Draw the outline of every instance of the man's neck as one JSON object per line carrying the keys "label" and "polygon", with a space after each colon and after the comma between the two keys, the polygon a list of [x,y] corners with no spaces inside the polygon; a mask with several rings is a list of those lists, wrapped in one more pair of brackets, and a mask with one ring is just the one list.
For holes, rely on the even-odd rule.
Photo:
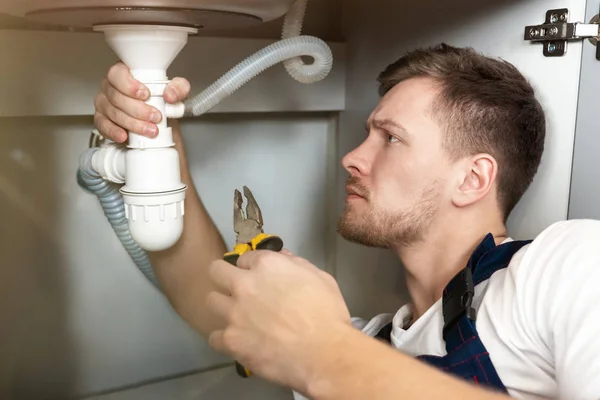
{"label": "man's neck", "polygon": [[405,267],[407,287],[412,301],[413,322],[425,313],[434,303],[440,299],[444,288],[457,273],[465,267],[472,253],[488,233],[492,233],[497,244],[502,243],[507,237],[506,228],[503,223],[490,221],[486,223],[470,224],[466,221],[462,221],[460,225],[452,224],[443,224],[448,227],[469,226],[469,229],[444,229],[432,226],[426,236],[425,240],[407,247],[397,248],[396,252]]}

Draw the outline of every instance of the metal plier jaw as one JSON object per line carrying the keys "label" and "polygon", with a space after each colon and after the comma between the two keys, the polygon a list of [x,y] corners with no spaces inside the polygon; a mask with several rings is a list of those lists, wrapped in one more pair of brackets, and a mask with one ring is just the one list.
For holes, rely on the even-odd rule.
{"label": "metal plier jaw", "polygon": [[244,195],[247,200],[246,213],[242,208],[243,200],[242,195],[238,189],[234,191],[234,210],[233,218],[234,230],[236,233],[236,244],[233,251],[225,254],[224,260],[234,265],[237,265],[237,259],[247,251],[262,250],[280,251],[283,247],[283,241],[279,236],[271,234],[264,233],[263,228],[263,224],[262,213],[254,196],[248,187],[243,186]]}
{"label": "metal plier jaw", "polygon": [[[283,247],[283,241],[279,236],[270,234],[265,234],[263,230],[263,221],[261,211],[251,191],[245,186],[243,186],[244,194],[247,199],[246,214],[242,209],[243,198],[240,192],[236,189],[234,193],[234,216],[233,214],[234,230],[236,233],[236,244],[232,252],[229,252],[224,255],[224,260],[233,265],[237,265],[238,258],[247,251],[262,250],[280,251]],[[243,378],[247,378],[251,376],[252,372],[238,362],[235,363],[237,374]]]}

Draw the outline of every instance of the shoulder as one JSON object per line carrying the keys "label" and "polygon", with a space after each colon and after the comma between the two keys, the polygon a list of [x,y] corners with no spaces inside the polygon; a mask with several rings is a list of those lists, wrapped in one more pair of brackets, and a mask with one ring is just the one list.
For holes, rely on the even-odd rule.
{"label": "shoulder", "polygon": [[547,275],[560,274],[564,268],[583,268],[596,264],[600,256],[600,221],[589,219],[579,219],[556,222],[545,229],[528,245],[515,255],[514,259],[509,266],[509,273],[512,272],[527,276],[541,274]]}
{"label": "shoulder", "polygon": [[486,293],[488,309],[495,313],[511,310],[506,316],[516,326],[521,326],[522,331],[527,331],[529,338],[536,337],[550,347],[557,329],[563,329],[560,325],[583,324],[587,318],[600,319],[600,308],[589,306],[600,303],[600,221],[587,219],[561,221],[553,224],[544,230],[529,244],[516,253],[505,272],[490,279],[489,293]]}
{"label": "shoulder", "polygon": [[600,391],[600,381],[596,378],[600,372],[600,364],[596,360],[600,345],[597,338],[600,334],[600,307],[593,306],[600,303],[600,221],[582,219],[563,221],[552,224],[516,253],[507,268],[499,271],[491,277],[478,314],[478,330],[502,379],[514,393],[536,393],[543,397],[578,398],[597,398]]}
{"label": "shoulder", "polygon": [[537,251],[540,246],[559,246],[554,250],[578,250],[587,249],[590,244],[597,244],[600,237],[600,221],[591,219],[576,219],[557,222],[545,229],[533,240],[532,245]]}
{"label": "shoulder", "polygon": [[535,237],[531,243],[523,247],[514,255],[507,268],[498,272],[491,277],[482,302],[483,312],[490,312],[511,326],[520,326],[521,331],[528,331],[528,336],[548,341],[557,318],[549,319],[548,315],[568,317],[568,313],[576,309],[580,310],[580,316],[587,312],[598,313],[598,308],[591,308],[587,305],[600,300],[600,293],[597,289],[600,285],[600,221],[579,219],[563,221],[552,224]]}
{"label": "shoulder", "polygon": [[538,235],[528,247],[522,257],[521,264],[513,276],[516,287],[515,306],[523,318],[522,322],[523,332],[528,332],[527,338],[537,338],[534,342],[546,351],[548,364],[552,366],[557,384],[558,398],[597,398],[600,391],[600,382],[596,379],[600,371],[600,364],[596,360],[600,344],[597,338],[600,333],[600,309],[596,305],[600,303],[600,221],[582,219],[565,221],[553,224]]}

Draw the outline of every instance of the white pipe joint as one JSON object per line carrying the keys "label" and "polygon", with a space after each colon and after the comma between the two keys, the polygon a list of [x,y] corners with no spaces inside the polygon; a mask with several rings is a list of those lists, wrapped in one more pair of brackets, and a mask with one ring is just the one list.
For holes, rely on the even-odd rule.
{"label": "white pipe joint", "polygon": [[[177,151],[173,148],[149,149],[151,150],[129,149],[121,144],[110,142],[97,149],[83,154],[87,156],[91,155],[91,159],[87,158],[80,162],[80,168],[93,168],[104,180],[121,184],[126,181],[129,185],[121,188],[125,216],[131,237],[141,248],[152,251],[164,250],[174,245],[181,236],[183,229],[184,203],[186,186],[179,182],[179,167]],[[176,168],[161,168],[166,165],[171,166],[175,164]],[[111,199],[113,194],[108,195]]]}
{"label": "white pipe joint", "polygon": [[176,119],[183,118],[185,113],[185,106],[184,102],[179,102],[174,104],[168,103],[165,105],[165,109],[166,117],[172,119]]}
{"label": "white pipe joint", "polygon": [[124,200],[126,216],[129,222],[130,233],[139,246],[149,251],[159,251],[167,249],[176,244],[183,231],[184,202],[187,186],[181,182],[181,176],[178,152],[174,148],[172,129],[167,126],[168,109],[175,115],[179,109],[176,104],[168,108],[163,96],[164,91],[169,81],[162,81],[144,82],[150,91],[151,96],[147,103],[160,111],[164,117],[158,125],[159,133],[155,138],[150,138],[133,133],[129,133],[128,149],[125,159],[127,169],[126,184],[120,190]]}
{"label": "white pipe joint", "polygon": [[[120,155],[115,162],[109,150],[106,150],[103,163],[98,162],[100,167],[108,165],[104,170],[113,169],[112,174],[104,173],[110,178],[118,178],[126,184],[119,189],[123,198],[131,236],[140,247],[149,251],[161,251],[172,247],[179,239],[183,231],[184,202],[187,186],[181,182],[179,156],[174,147],[172,129],[167,126],[167,118],[183,118],[185,107],[183,103],[171,105],[165,102],[163,95],[168,82],[167,69],[177,55],[187,43],[189,34],[197,33],[197,29],[176,26],[136,25],[96,25],[95,30],[104,32],[108,44],[129,68],[133,77],[148,87],[151,97],[145,102],[160,111],[162,115],[161,122],[157,124],[159,131],[156,137],[150,138],[130,132],[124,159]],[[122,167],[123,162],[125,167],[123,172]]]}
{"label": "white pipe joint", "polygon": [[103,25],[95,26],[94,30],[103,32],[108,44],[130,70],[133,77],[147,86],[152,96],[145,102],[160,111],[163,117],[158,124],[158,136],[150,138],[130,132],[124,157],[120,155],[115,162],[107,149],[104,156],[98,158],[104,162],[98,162],[99,166],[109,165],[104,170],[114,170],[111,174],[105,173],[106,177],[119,179],[126,184],[120,188],[123,199],[131,237],[143,250],[154,251],[165,250],[177,243],[183,232],[183,220],[186,185],[181,182],[181,174],[179,168],[179,155],[174,147],[172,130],[167,125],[167,118],[182,118],[185,108],[183,104],[167,105],[163,97],[164,91],[169,82],[166,70],[187,42],[189,34],[197,33],[198,29],[176,26],[142,25]]}
{"label": "white pipe joint", "polygon": [[151,149],[129,149],[126,154],[127,176],[127,184],[120,189],[124,199],[126,216],[129,221],[129,227],[131,235],[141,248],[151,251],[160,251],[171,247],[178,241],[183,231],[183,223],[185,192],[187,188],[180,180],[179,156],[175,148],[153,148]]}
{"label": "white pipe joint", "polygon": [[125,161],[126,149],[115,143],[109,143],[103,146],[92,156],[92,166],[94,170],[98,172],[103,179],[120,184],[125,183],[126,171],[126,159]]}
{"label": "white pipe joint", "polygon": [[124,201],[125,215],[128,220],[130,234],[139,246],[149,251],[160,251],[171,247],[178,241],[183,231],[184,202],[187,186],[180,181],[180,169],[178,152],[172,147],[137,149],[127,148],[120,144],[110,142],[102,146],[92,157],[92,166],[100,175],[103,179],[120,184],[126,183],[120,190]]}
{"label": "white pipe joint", "polygon": [[[149,90],[151,97],[145,102],[161,112],[162,116],[161,122],[157,123],[159,131],[158,135],[154,138],[150,138],[134,133],[130,132],[129,135],[128,147],[133,148],[145,149],[148,148],[162,148],[172,146],[174,146],[172,134],[172,128],[167,126],[167,120],[168,116],[166,112],[166,103],[163,97],[164,91],[169,82],[168,80],[162,81],[145,82],[141,80]],[[132,70],[132,75],[137,78],[133,72]]]}

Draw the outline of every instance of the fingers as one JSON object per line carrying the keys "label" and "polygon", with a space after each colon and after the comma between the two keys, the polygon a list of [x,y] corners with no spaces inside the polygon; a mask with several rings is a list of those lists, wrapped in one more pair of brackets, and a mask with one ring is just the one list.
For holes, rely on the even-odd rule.
{"label": "fingers", "polygon": [[211,347],[215,350],[219,352],[225,352],[224,339],[223,341],[224,334],[224,330],[222,330],[212,331],[208,338],[208,342]]}
{"label": "fingers", "polygon": [[[268,250],[258,250],[246,252],[239,257],[236,264],[238,268],[248,270],[256,268],[260,262],[264,262],[264,257],[263,253],[267,253],[267,257],[272,252]],[[263,259],[260,258],[263,257]]]}
{"label": "fingers", "polygon": [[121,128],[117,126],[108,119],[101,114],[97,112],[94,115],[94,125],[102,135],[104,137],[117,143],[123,143],[127,138],[127,133]]}
{"label": "fingers", "polygon": [[217,316],[221,318],[225,321],[229,322],[231,321],[232,313],[235,304],[233,299],[230,297],[218,292],[210,292],[206,299],[206,305],[209,310]]}
{"label": "fingers", "polygon": [[218,288],[227,293],[234,293],[235,289],[240,285],[240,281],[246,272],[237,267],[232,265],[225,261],[221,260],[217,260],[211,264],[208,271],[209,277],[215,284]]}
{"label": "fingers", "polygon": [[129,70],[121,61],[112,66],[109,70],[107,78],[109,84],[124,95],[133,98],[145,101],[150,95],[149,90],[140,82],[134,79]]}
{"label": "fingers", "polygon": [[[149,137],[155,137],[158,133],[158,128],[156,125],[134,118],[122,110],[114,106],[104,93],[100,93],[96,98],[95,103],[96,113],[107,119],[119,128]],[[114,129],[111,125],[106,124],[103,126],[96,126],[102,135],[112,140],[111,133]],[[129,99],[118,99],[115,101],[125,104]],[[134,104],[134,107],[128,107],[134,109],[139,104]],[[145,103],[140,103],[146,107]],[[134,110],[132,113],[135,114]],[[119,94],[118,96],[123,96]]]}
{"label": "fingers", "polygon": [[[162,115],[159,110],[152,106],[145,103],[145,102],[126,96],[119,91],[106,80],[102,84],[102,91],[111,106],[124,111],[133,118],[140,120],[153,122],[155,125],[162,121]],[[98,110],[104,113],[105,110]]]}
{"label": "fingers", "polygon": [[246,340],[240,331],[228,327],[227,329],[212,331],[208,338],[208,344],[216,351],[233,356],[243,347],[247,347]]}
{"label": "fingers", "polygon": [[183,78],[175,77],[169,84],[165,89],[164,96],[165,100],[169,103],[174,103],[185,100],[189,95],[191,88],[190,82]]}
{"label": "fingers", "polygon": [[[158,133],[158,123],[162,122],[163,116],[156,108],[144,103],[150,96],[150,92],[146,86],[134,78],[126,65],[119,61],[109,69],[107,77],[102,83],[100,92],[95,99],[96,112],[94,116],[95,126],[103,136],[116,142],[122,142],[126,140],[128,131],[144,136],[152,138],[156,137]],[[170,82],[165,91],[164,97],[167,102],[172,103],[183,100],[190,94],[190,84],[185,78],[175,78]]]}
{"label": "fingers", "polygon": [[237,261],[237,266],[238,268],[247,270],[261,268],[268,268],[275,267],[287,261],[292,261],[298,264],[302,264],[305,260],[300,257],[293,255],[291,252],[282,250],[278,252],[267,250],[257,250],[255,251],[247,252],[240,256]]}

